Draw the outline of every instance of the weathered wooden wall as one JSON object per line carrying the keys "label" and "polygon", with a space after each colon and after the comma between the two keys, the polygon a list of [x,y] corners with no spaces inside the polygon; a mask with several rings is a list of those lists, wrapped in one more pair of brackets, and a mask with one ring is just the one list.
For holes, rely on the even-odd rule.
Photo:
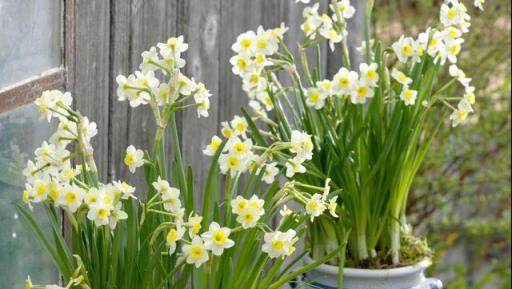
{"label": "weathered wooden wall", "polygon": [[[141,148],[149,148],[153,137],[154,125],[151,113],[147,107],[132,109],[128,104],[117,102],[115,77],[119,74],[128,74],[139,68],[141,52],[173,35],[184,35],[190,47],[186,54],[187,65],[184,70],[186,74],[203,82],[213,94],[209,119],[197,119],[195,111],[190,110],[180,114],[178,121],[181,130],[182,146],[185,162],[194,167],[196,186],[201,187],[211,159],[202,155],[201,150],[208,142],[212,134],[217,133],[221,121],[231,119],[248,100],[241,88],[241,81],[232,74],[229,59],[233,54],[230,47],[239,34],[262,25],[266,28],[278,26],[282,21],[291,28],[285,39],[292,46],[304,36],[298,28],[302,22],[302,6],[293,0],[79,0],[66,0],[65,9],[72,10],[74,18],[67,19],[66,35],[75,35],[75,39],[66,52],[66,65],[68,69],[67,87],[77,99],[77,107],[98,124],[99,133],[95,140],[95,155],[101,177],[105,180],[125,179],[138,186],[141,195],[145,189],[141,170],[132,176],[122,164],[125,148],[131,144]],[[341,57],[334,55],[322,59],[326,73],[330,75],[340,67]],[[362,23],[354,23],[351,27],[357,39],[351,42],[359,45]],[[364,0],[353,1],[360,14],[363,10]]]}

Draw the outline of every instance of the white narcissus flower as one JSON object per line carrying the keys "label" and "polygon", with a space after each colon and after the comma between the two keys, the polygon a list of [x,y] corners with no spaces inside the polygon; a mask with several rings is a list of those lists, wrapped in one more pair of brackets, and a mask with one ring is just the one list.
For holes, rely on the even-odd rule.
{"label": "white narcissus flower", "polygon": [[442,51],[441,56],[441,64],[444,64],[447,58],[451,63],[456,63],[457,61],[457,57],[461,50],[464,39],[462,38],[456,38],[458,39],[454,39],[448,40],[446,41],[444,51]]}
{"label": "white narcissus flower", "polygon": [[336,214],[337,202],[337,196],[334,197],[329,200],[329,202],[327,206],[329,211],[329,212],[333,217],[337,218],[340,217]]}
{"label": "white narcissus flower", "polygon": [[475,91],[475,87],[471,86],[466,86],[465,90],[464,99],[465,100],[471,105],[475,104],[476,100],[476,96],[474,92]]}
{"label": "white narcissus flower", "polygon": [[335,44],[340,42],[344,39],[345,35],[343,33],[339,33],[334,29],[332,28],[324,32],[323,30],[322,33],[321,33],[323,37],[329,40],[329,47],[333,52],[335,49]]}
{"label": "white narcissus flower", "polygon": [[69,108],[72,104],[72,95],[68,92],[64,93],[58,90],[46,90],[48,91],[43,91],[42,95],[33,102],[37,105],[42,118],[46,118],[49,123],[52,117],[57,117],[60,119],[65,119],[68,113],[65,108]]}
{"label": "white narcissus flower", "polygon": [[475,0],[474,2],[474,6],[478,8],[483,11],[484,10],[483,5],[485,2],[485,0]]}
{"label": "white narcissus flower", "polygon": [[458,104],[457,109],[450,115],[450,119],[452,122],[452,126],[455,127],[459,125],[459,124],[463,124],[467,122],[468,115],[473,112],[473,110],[470,104],[465,100],[461,100]]}
{"label": "white narcissus flower", "polygon": [[349,71],[349,70],[343,67],[334,75],[333,81],[334,85],[333,89],[336,94],[341,95],[349,95],[354,89],[357,82],[358,76],[357,72],[353,71]]}
{"label": "white narcissus flower", "polygon": [[306,213],[311,216],[310,217],[311,221],[313,221],[315,217],[319,217],[326,209],[326,205],[322,199],[322,195],[318,194],[314,194],[307,202],[305,205],[306,211]]}
{"label": "white narcissus flower", "polygon": [[248,124],[245,118],[235,115],[233,119],[230,123],[230,124],[233,129],[234,134],[238,136],[246,137],[246,133],[248,126]]}
{"label": "white narcissus flower", "polygon": [[280,215],[284,217],[287,216],[289,216],[293,214],[293,211],[289,209],[286,205],[283,205],[283,207],[280,211]]}
{"label": "white narcissus flower", "polygon": [[290,229],[286,232],[277,231],[269,233],[264,233],[264,244],[262,248],[262,251],[267,253],[270,258],[276,258],[290,256],[295,250],[294,244],[299,240],[296,236],[296,232],[292,229]]}
{"label": "white narcissus flower", "polygon": [[458,68],[455,64],[451,64],[449,68],[449,75],[457,79],[464,87],[468,87],[470,85],[471,79],[472,78],[467,78],[466,75],[463,70]]}
{"label": "white narcissus flower", "polygon": [[183,237],[186,230],[179,222],[177,225],[176,223],[176,228],[172,228],[168,233],[166,236],[166,243],[168,247],[169,245],[169,254],[172,255],[176,250],[176,245],[177,241],[181,240]]}
{"label": "white narcissus flower", "polygon": [[157,192],[161,194],[161,197],[163,201],[164,209],[168,211],[173,212],[181,208],[181,202],[179,198],[180,194],[180,190],[176,188],[170,186],[168,182],[158,177],[157,181],[152,183],[153,187],[157,190]]}
{"label": "white narcissus flower", "polygon": [[136,188],[123,181],[115,181],[114,180],[113,185],[117,190],[116,191],[116,195],[118,195],[121,199],[125,199],[132,198],[136,199],[136,197],[134,195]]}
{"label": "white narcissus flower", "polygon": [[223,121],[222,123],[221,121],[221,132],[224,137],[228,139],[233,135],[233,130],[230,126],[230,125],[227,121]]}
{"label": "white narcissus flower", "polygon": [[83,199],[85,195],[85,191],[79,187],[72,185],[66,185],[63,189],[56,200],[56,204],[64,207],[68,209],[72,213],[76,212],[81,205]]}
{"label": "white narcissus flower", "polygon": [[392,45],[392,47],[396,55],[400,62],[404,63],[408,61],[407,60],[415,55],[415,41],[410,37],[405,37],[402,35],[399,40]]}
{"label": "white narcissus flower", "polygon": [[471,17],[467,12],[465,5],[457,0],[447,0],[441,7],[440,17],[440,21],[445,27],[454,26],[460,29],[465,33],[469,31]]}
{"label": "white narcissus flower", "polygon": [[184,95],[190,95],[196,88],[195,82],[186,76],[180,73],[178,77],[178,90],[179,94]]}
{"label": "white narcissus flower", "polygon": [[161,61],[159,58],[158,53],[155,47],[151,47],[148,51],[144,51],[141,55],[143,60],[142,61],[139,67],[140,68],[142,72],[153,71],[159,68],[158,65],[160,65],[160,61]]}
{"label": "white narcissus flower", "polygon": [[205,248],[211,251],[214,255],[218,256],[222,255],[223,251],[234,246],[234,241],[228,238],[231,232],[230,228],[223,227],[221,228],[219,224],[215,222],[212,222],[209,227],[209,230],[201,235],[205,243]]}
{"label": "white narcissus flower", "polygon": [[159,106],[162,106],[170,103],[170,88],[168,84],[166,83],[161,83],[153,93],[155,94],[155,98]]}
{"label": "white narcissus flower", "polygon": [[400,99],[403,100],[406,106],[413,105],[414,105],[417,97],[417,93],[419,93],[415,90],[413,90],[406,86],[404,86],[400,95]]}
{"label": "white narcissus flower", "polygon": [[362,82],[358,80],[357,84],[356,85],[350,96],[352,104],[362,104],[366,103],[367,98],[370,98],[374,96],[374,92],[373,88]]}
{"label": "white narcissus flower", "polygon": [[90,140],[93,137],[98,134],[97,126],[95,122],[90,122],[88,118],[87,117],[83,117],[80,122],[79,125],[79,130],[86,140]]}
{"label": "white narcissus flower", "polygon": [[253,146],[252,141],[253,140],[247,139],[244,141],[237,137],[232,137],[229,141],[226,147],[229,152],[230,153],[235,155],[244,156],[251,152]]}
{"label": "white narcissus flower", "polygon": [[222,173],[225,174],[229,171],[235,174],[243,170],[244,166],[245,166],[243,157],[239,155],[235,154],[224,154],[220,156],[219,160],[220,168]]}
{"label": "white narcissus flower", "polygon": [[290,145],[290,151],[296,154],[297,160],[301,159],[310,160],[312,159],[313,149],[313,144],[311,136],[307,133],[296,130],[293,130],[291,134]]}
{"label": "white narcissus flower", "polygon": [[197,109],[198,117],[208,117],[208,111],[210,107],[210,101],[209,99],[211,95],[210,93],[205,87],[203,83],[198,83],[194,94],[194,100],[197,106]]}
{"label": "white narcissus flower", "polygon": [[236,41],[232,46],[232,50],[237,53],[241,55],[246,55],[244,56],[252,55],[255,49],[256,43],[255,38],[256,40],[256,35],[254,31],[249,31],[244,33],[243,33],[238,36]]}
{"label": "white narcissus flower", "polygon": [[133,88],[135,84],[135,76],[132,74],[127,77],[123,75],[117,75],[116,80],[118,87],[116,92],[118,97],[118,101],[123,101],[129,99],[131,99],[135,96],[133,96],[136,92],[137,91]]}
{"label": "white narcissus flower", "polygon": [[216,155],[215,154],[222,143],[222,139],[215,135],[214,135],[211,140],[209,145],[208,143],[207,147],[203,150],[203,154],[210,156]]}
{"label": "white narcissus flower", "polygon": [[265,31],[262,26],[259,26],[257,30],[255,39],[254,40],[254,55],[271,55],[278,50],[278,42],[274,40],[272,35],[269,31]]}
{"label": "white narcissus flower", "polygon": [[110,204],[106,204],[103,200],[98,200],[97,202],[91,205],[89,205],[89,210],[87,216],[88,219],[94,222],[96,226],[108,225],[112,207]]}
{"label": "white narcissus flower", "polygon": [[391,74],[392,78],[393,78],[401,84],[405,86],[407,86],[412,83],[412,79],[410,78],[404,73],[395,68],[393,68]]}
{"label": "white narcissus flower", "polygon": [[198,215],[193,215],[195,216],[190,217],[188,221],[188,226],[190,227],[189,232],[189,236],[192,237],[198,235],[202,227],[201,224],[203,217]]}
{"label": "white narcissus flower", "polygon": [[264,171],[262,179],[265,183],[270,184],[272,184],[275,180],[276,175],[279,173],[279,169],[275,166],[277,166],[277,163],[273,162],[265,165]]}
{"label": "white narcissus flower", "polygon": [[135,173],[136,169],[136,168],[141,167],[144,163],[144,153],[141,149],[137,149],[132,145],[130,145],[126,150],[126,154],[124,160],[124,164],[129,167],[129,169],[131,173]]}
{"label": "white narcissus flower", "polygon": [[236,55],[230,58],[230,63],[233,65],[232,70],[233,74],[241,76],[244,76],[247,72],[250,67],[251,62],[250,58],[244,55]]}
{"label": "white narcissus flower", "polygon": [[166,43],[158,43],[157,46],[160,50],[160,55],[163,57],[162,64],[169,69],[177,68],[181,68],[185,66],[185,60],[181,59],[181,53],[185,52],[188,48],[188,44],[184,42],[183,35],[178,37],[172,37],[168,39]]}
{"label": "white narcissus flower", "polygon": [[113,230],[115,229],[118,222],[118,221],[127,219],[128,217],[127,213],[125,212],[121,209],[122,203],[118,202],[114,207],[111,212],[111,214],[109,218],[109,225],[111,230]]}
{"label": "white narcissus flower", "polygon": [[249,203],[247,199],[246,199],[241,196],[237,196],[236,198],[231,201],[231,208],[233,213],[239,215],[246,209],[249,207]]}
{"label": "white narcissus flower", "polygon": [[329,5],[331,10],[333,13],[333,17],[335,21],[339,21],[337,17],[338,12],[343,18],[348,19],[352,18],[356,11],[354,7],[350,5],[350,0],[341,0],[336,3],[335,6],[332,4]]}
{"label": "white narcissus flower", "polygon": [[325,102],[326,96],[322,94],[318,88],[314,87],[311,87],[306,90],[307,99],[306,97],[306,104],[311,107],[313,107],[318,110],[322,108],[325,104]]}
{"label": "white narcissus flower", "polygon": [[295,174],[300,173],[304,173],[306,172],[306,168],[302,165],[303,161],[303,159],[300,159],[296,157],[292,159],[287,161],[286,164],[286,169],[287,167],[286,173],[286,177],[290,178],[294,176]]}
{"label": "white narcissus flower", "polygon": [[361,63],[360,66],[360,74],[361,82],[371,87],[376,87],[379,80],[379,75],[377,71],[378,67],[377,63],[372,63],[369,65],[365,63]]}
{"label": "white narcissus flower", "polygon": [[44,178],[36,179],[32,182],[28,188],[27,192],[29,197],[32,202],[37,203],[47,200],[50,190],[50,182],[47,177]]}
{"label": "white narcissus flower", "polygon": [[255,227],[257,223],[263,214],[262,210],[259,210],[253,207],[248,207],[245,209],[237,216],[236,221],[241,224],[244,229]]}
{"label": "white narcissus flower", "polygon": [[196,268],[199,268],[201,265],[209,260],[209,256],[202,239],[198,236],[194,236],[192,240],[191,244],[187,244],[182,247],[183,252],[186,257],[186,262],[189,264],[194,264]]}

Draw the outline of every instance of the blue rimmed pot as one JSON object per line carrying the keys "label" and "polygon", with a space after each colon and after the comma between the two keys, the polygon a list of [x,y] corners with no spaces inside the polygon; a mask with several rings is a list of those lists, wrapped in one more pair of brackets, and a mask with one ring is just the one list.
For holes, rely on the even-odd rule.
{"label": "blue rimmed pot", "polygon": [[[432,262],[426,260],[413,265],[404,267],[389,269],[363,269],[345,268],[344,271],[343,285],[344,289],[442,289],[442,283],[439,279],[431,278],[426,278],[424,272]],[[338,267],[325,264],[319,266],[305,274],[291,284],[292,288],[301,289],[337,289],[337,281]],[[309,264],[314,261],[306,255],[304,259],[305,264]]]}

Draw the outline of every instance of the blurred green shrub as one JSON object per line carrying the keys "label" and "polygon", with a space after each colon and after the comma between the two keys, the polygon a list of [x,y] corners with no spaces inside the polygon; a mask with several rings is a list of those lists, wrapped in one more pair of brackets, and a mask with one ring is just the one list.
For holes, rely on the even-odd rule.
{"label": "blurred green shrub", "polygon": [[[409,203],[409,220],[421,234],[425,235],[436,252],[436,264],[430,273],[442,278],[449,289],[511,288],[510,277],[511,224],[510,219],[511,186],[510,179],[511,159],[510,147],[511,139],[510,96],[511,76],[510,1],[486,0],[483,13],[472,6],[473,0],[464,1],[473,16],[471,30],[464,44],[464,54],[457,65],[472,79],[477,92],[477,112],[469,125],[452,129],[448,124],[440,131],[436,141],[432,146],[417,177]],[[402,34],[414,34],[437,20],[432,18],[443,0],[385,0],[377,2],[375,20],[378,34],[388,38],[388,44]],[[458,95],[462,93],[460,89],[450,92]]]}

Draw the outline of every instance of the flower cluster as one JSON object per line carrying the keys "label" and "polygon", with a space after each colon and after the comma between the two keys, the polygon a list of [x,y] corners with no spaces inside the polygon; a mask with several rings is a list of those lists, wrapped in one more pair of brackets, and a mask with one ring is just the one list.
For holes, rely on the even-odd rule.
{"label": "flower cluster", "polygon": [[318,110],[319,109],[323,108],[330,96],[335,96],[342,99],[349,98],[353,104],[362,104],[366,103],[367,99],[373,97],[375,88],[379,80],[379,77],[377,63],[368,64],[362,63],[360,65],[359,74],[354,71],[350,71],[343,67],[335,74],[332,80],[326,79],[321,81],[317,81],[315,87],[308,88],[305,93],[306,97],[306,104]]}
{"label": "flower cluster", "polygon": [[319,12],[319,2],[310,7],[306,7],[303,11],[303,16],[305,20],[301,27],[309,40],[314,40],[319,35],[329,41],[329,46],[331,50],[335,50],[335,44],[340,42],[347,37],[346,20],[352,18],[355,12],[355,8],[350,5],[350,0],[343,0],[339,1],[334,1],[328,6],[332,12],[332,17],[325,13],[321,14]]}
{"label": "flower cluster", "polygon": [[[35,160],[29,160],[23,173],[26,178],[25,189],[22,194],[22,200],[32,208],[32,203],[39,203],[48,202],[73,214],[80,210],[87,213],[87,218],[99,226],[107,225],[114,229],[118,221],[127,218],[127,214],[122,209],[122,201],[134,196],[135,188],[124,182],[118,181],[107,184],[100,183],[95,186],[89,186],[87,180],[97,172],[92,156],[93,151],[90,141],[97,133],[96,124],[71,108],[72,100],[71,94],[53,90],[44,92],[35,102],[38,106],[41,114],[49,120],[55,116],[60,120],[57,129],[48,141],[44,141],[40,147],[35,150]],[[81,158],[83,165],[73,166],[70,161],[77,156]],[[78,145],[79,150],[76,154],[67,149],[70,143]]]}
{"label": "flower cluster", "polygon": [[236,41],[232,46],[232,50],[237,54],[230,59],[230,62],[233,66],[232,70],[234,74],[239,76],[243,82],[242,88],[248,95],[251,101],[251,106],[258,108],[264,107],[266,109],[260,109],[262,113],[273,108],[273,103],[268,91],[272,87],[269,87],[269,83],[263,73],[265,67],[273,65],[273,61],[270,57],[279,50],[279,44],[282,40],[284,33],[288,30],[282,25],[276,29],[264,30],[261,26],[255,31],[248,31],[238,36]]}
{"label": "flower cluster", "polygon": [[[464,86],[465,90],[464,96],[459,102],[456,109],[448,104],[453,111],[450,117],[453,126],[466,122],[469,113],[473,112],[472,106],[475,102],[475,89],[471,84],[471,79],[466,77],[465,73],[456,66],[458,55],[459,56],[464,40],[461,36],[469,31],[470,23],[470,17],[464,4],[458,0],[445,0],[441,7],[440,14],[440,22],[443,29],[428,28],[426,31],[419,34],[417,39],[402,36],[399,40],[392,45],[393,50],[400,62],[405,64],[410,60],[413,62],[421,62],[425,53],[443,65],[448,61],[452,63],[449,69],[450,75],[456,79]],[[403,86],[402,92],[400,98],[404,101],[406,105],[413,105],[417,95],[417,92],[409,88],[409,84],[413,81],[403,73],[395,69],[392,73],[393,78]],[[482,3],[483,1],[475,1],[475,5],[483,10]]]}
{"label": "flower cluster", "polygon": [[[312,158],[313,148],[313,143],[310,135],[306,133],[295,130],[291,132],[291,138],[289,142],[277,142],[271,145],[267,148],[255,146],[250,138],[247,137],[248,124],[246,120],[239,116],[234,116],[233,121],[221,123],[223,127],[222,134],[227,139],[219,158],[219,165],[222,173],[234,175],[241,174],[256,168],[258,173],[263,168],[263,181],[269,184],[273,183],[279,171],[278,164],[286,168],[286,175],[290,177],[298,173],[304,173],[307,169],[303,166],[303,162]],[[202,152],[206,155],[213,156],[221,146],[223,141],[219,136],[213,136],[210,142]],[[290,152],[291,156],[286,153]]]}
{"label": "flower cluster", "polygon": [[[127,77],[123,75],[119,75],[116,79],[118,85],[117,94],[120,101],[129,100],[130,106],[135,107],[149,103],[152,107],[161,106],[165,107],[172,105],[176,108],[182,108],[177,105],[183,105],[189,99],[194,99],[194,104],[188,105],[197,107],[198,117],[208,117],[208,111],[210,107],[210,93],[203,84],[185,76],[179,72],[179,69],[185,66],[186,62],[181,56],[188,48],[188,44],[184,43],[183,36],[169,38],[166,43],[157,43],[158,51],[156,47],[152,47],[147,51],[142,52],[142,62],[139,67],[141,71],[137,71]],[[157,71],[170,76],[169,82],[160,82],[156,75]]]}

